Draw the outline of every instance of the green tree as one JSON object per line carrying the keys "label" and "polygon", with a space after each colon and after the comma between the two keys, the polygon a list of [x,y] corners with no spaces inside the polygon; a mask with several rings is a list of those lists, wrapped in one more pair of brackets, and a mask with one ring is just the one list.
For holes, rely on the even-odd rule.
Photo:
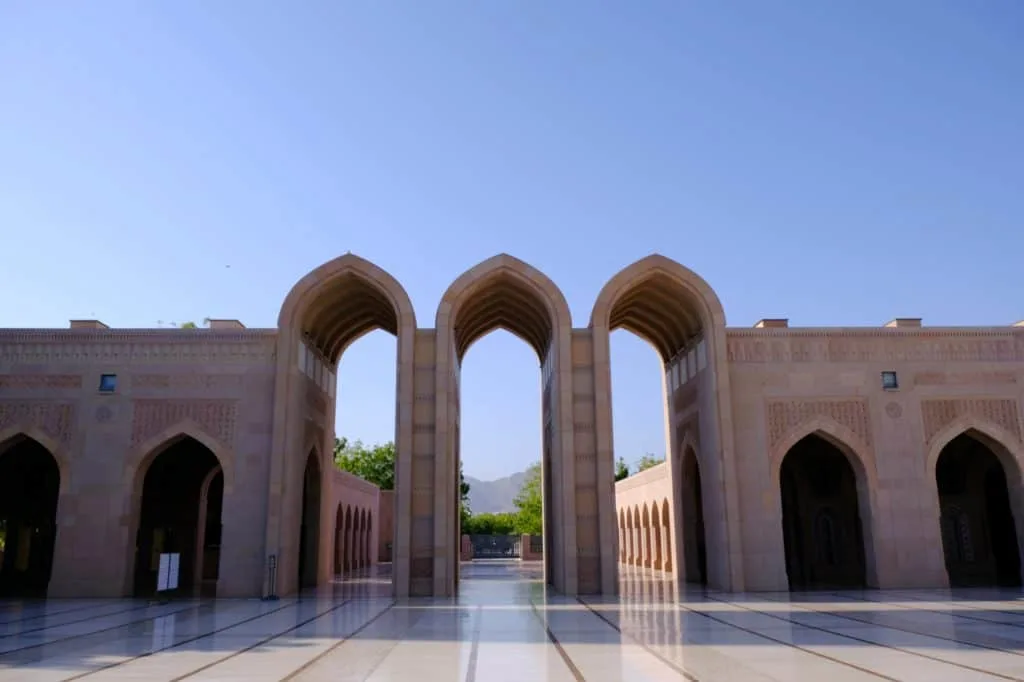
{"label": "green tree", "polygon": [[462,534],[479,535],[509,535],[517,532],[518,514],[502,511],[501,513],[484,513],[472,515],[462,530]]}
{"label": "green tree", "polygon": [[351,442],[344,438],[335,438],[334,460],[339,469],[353,474],[377,486],[382,490],[393,490],[395,478],[395,447],[393,442],[366,446],[359,440]]}
{"label": "green tree", "polygon": [[543,504],[541,463],[535,463],[529,467],[520,491],[514,499],[514,503],[517,509],[517,521],[515,529],[515,533],[538,535],[543,533]]}
{"label": "green tree", "polygon": [[644,471],[662,463],[665,460],[657,458],[651,453],[645,453],[639,460],[637,464],[637,473]]}
{"label": "green tree", "polygon": [[[197,329],[198,327],[197,323],[193,321],[187,321],[187,322],[176,324],[172,322],[172,326],[176,326],[181,329]],[[209,325],[211,319],[207,317],[203,319],[202,323],[204,327]]]}
{"label": "green tree", "polygon": [[[459,483],[460,493],[460,526],[464,529],[470,521],[472,514],[470,506],[469,497],[471,486],[466,482],[461,461],[460,459]],[[463,534],[469,531],[463,530]]]}
{"label": "green tree", "polygon": [[624,459],[620,457],[615,464],[615,481],[617,482],[626,478],[630,475],[629,468]]}

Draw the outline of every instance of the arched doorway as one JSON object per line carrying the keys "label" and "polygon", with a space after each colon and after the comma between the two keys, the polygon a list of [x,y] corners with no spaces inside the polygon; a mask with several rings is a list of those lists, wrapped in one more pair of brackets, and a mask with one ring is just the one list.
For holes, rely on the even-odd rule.
{"label": "arched doorway", "polygon": [[682,458],[681,492],[677,499],[682,501],[682,539],[685,565],[684,578],[686,582],[703,585],[707,585],[707,565],[702,486],[699,463],[694,449],[687,447]]}
{"label": "arched doorway", "polygon": [[780,474],[786,566],[791,590],[866,587],[865,555],[855,472],[845,454],[830,442],[816,435],[809,435],[798,442],[786,453],[781,465]]}
{"label": "arched doorway", "polygon": [[51,575],[56,534],[56,519],[60,480],[59,467],[52,454],[42,445],[30,437],[19,435],[0,445],[0,597],[45,597]]}
{"label": "arched doorway", "polygon": [[317,573],[320,533],[321,471],[318,455],[315,450],[308,454],[303,477],[302,512],[299,548],[298,567],[300,588],[315,587],[317,583]]}
{"label": "arched doorway", "polygon": [[1021,563],[1016,527],[1012,511],[1006,473],[997,455],[979,439],[965,433],[951,440],[942,450],[936,463],[936,477],[940,506],[940,523],[945,561],[950,583],[952,587],[983,586],[1021,586]]}
{"label": "arched doorway", "polygon": [[179,563],[178,587],[175,591],[182,594],[215,593],[219,566],[224,479],[219,460],[205,445],[188,436],[181,436],[164,447],[151,461],[144,477],[138,529],[136,534],[133,595],[141,597],[151,596],[157,592],[161,554],[177,554]]}

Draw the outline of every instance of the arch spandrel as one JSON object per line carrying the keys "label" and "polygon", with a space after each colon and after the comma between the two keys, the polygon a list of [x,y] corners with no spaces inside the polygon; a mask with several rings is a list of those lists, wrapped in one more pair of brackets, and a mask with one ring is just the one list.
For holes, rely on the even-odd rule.
{"label": "arch spandrel", "polygon": [[1024,476],[1024,446],[1012,433],[992,422],[972,415],[963,415],[945,426],[929,440],[925,463],[926,471],[930,481],[934,481],[938,460],[946,446],[960,435],[966,435],[976,439],[990,450],[1002,464],[1009,481],[1020,481]]}
{"label": "arch spandrel", "polygon": [[868,484],[868,491],[873,495],[877,487],[877,475],[873,450],[863,442],[852,430],[830,417],[818,415],[801,423],[788,431],[784,437],[773,447],[769,455],[771,480],[777,485],[779,480],[782,463],[786,456],[795,445],[808,436],[819,437],[842,452],[859,479]]}
{"label": "arch spandrel", "polygon": [[125,471],[125,483],[141,490],[141,483],[155,459],[169,448],[187,439],[193,440],[209,451],[217,460],[224,475],[224,490],[227,495],[232,492],[234,477],[234,461],[231,449],[209,434],[201,425],[189,419],[175,423],[141,442],[131,450],[127,459]]}
{"label": "arch spandrel", "polygon": [[0,457],[2,457],[8,446],[17,439],[24,438],[34,441],[47,450],[57,465],[60,478],[60,491],[70,490],[68,480],[71,469],[68,462],[67,452],[58,440],[35,425],[26,424],[13,426],[0,430]]}

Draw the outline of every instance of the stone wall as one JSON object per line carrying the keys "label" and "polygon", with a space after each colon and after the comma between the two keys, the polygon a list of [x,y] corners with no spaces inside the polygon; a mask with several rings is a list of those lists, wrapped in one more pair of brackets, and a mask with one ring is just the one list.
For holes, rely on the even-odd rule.
{"label": "stone wall", "polygon": [[[131,594],[134,547],[143,478],[149,463],[169,443],[182,436],[193,437],[215,453],[225,473],[223,518],[224,538],[218,594],[225,596],[258,594],[265,566],[263,535],[273,393],[275,332],[263,330],[110,330],[102,328],[79,328],[63,330],[0,330],[0,444],[21,432],[45,445],[58,461],[61,477],[53,574],[49,594],[53,596],[117,596]],[[105,374],[116,376],[114,391],[100,391],[100,377]]]}
{"label": "stone wall", "polygon": [[[867,500],[862,514],[870,584],[883,588],[936,587],[946,584],[934,466],[942,446],[967,429],[984,435],[1004,450],[1016,470],[1006,472],[1012,487],[1019,478],[1023,438],[1021,405],[1024,401],[1024,328],[1007,327],[986,329],[729,329],[728,334],[729,372],[741,501],[743,563],[748,589],[787,589],[787,579],[782,537],[779,468],[787,450],[805,435],[816,433],[839,445],[858,473],[858,493]],[[882,372],[896,372],[898,388],[883,389]],[[1010,495],[1020,495],[1018,482]]]}

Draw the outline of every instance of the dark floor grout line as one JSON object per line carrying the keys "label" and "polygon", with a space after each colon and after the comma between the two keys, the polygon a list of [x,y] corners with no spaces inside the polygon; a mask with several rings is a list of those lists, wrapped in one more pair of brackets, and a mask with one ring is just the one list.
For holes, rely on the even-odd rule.
{"label": "dark floor grout line", "polygon": [[[950,614],[955,616],[991,624],[1019,628],[1024,628],[1024,622],[1018,623],[988,619],[980,616],[963,614],[959,611],[971,611],[988,612],[1020,617],[1024,620],[1024,610],[1015,612],[989,608],[970,606],[965,602],[959,602],[965,605],[954,614],[952,606],[958,602],[950,602]],[[887,603],[877,600],[868,599],[865,597],[856,597],[848,594],[838,593],[828,593],[839,598],[862,603]],[[922,604],[931,603],[944,603],[943,599],[922,599],[898,595],[901,600],[918,602]],[[946,613],[935,608],[908,606],[906,610],[914,610],[938,613]]]}
{"label": "dark floor grout line", "polygon": [[5,652],[0,652],[0,658],[22,652],[43,647],[46,647],[109,632],[123,628],[132,626],[159,618],[180,613],[192,609],[199,609],[204,608],[210,604],[191,604],[189,606],[171,611],[155,616],[139,619],[89,632],[72,635],[48,641],[41,642]]}
{"label": "dark floor grout line", "polygon": [[158,653],[182,646],[256,620],[263,617],[276,613],[290,607],[296,606],[299,602],[296,600],[273,609],[235,622],[230,625],[215,629],[211,631],[176,642],[169,645],[145,652],[141,654],[97,668],[66,678],[61,682],[69,682],[80,679],[124,665],[140,659],[149,657]]}
{"label": "dark floor grout line", "polygon": [[[686,611],[724,625],[790,648],[795,649],[825,660],[854,669],[860,672],[893,682],[902,682],[898,679],[828,655],[757,631],[752,629],[729,622],[721,618],[690,608],[679,602],[680,607]],[[726,604],[733,605],[735,604],[716,599],[705,592],[704,598]],[[740,608],[745,608],[738,604],[734,605]],[[745,610],[752,611],[750,608]]]}
{"label": "dark floor grout line", "polygon": [[[101,618],[105,618],[150,608],[155,604],[148,602],[147,604],[134,606],[130,608],[121,609],[105,613],[94,614],[87,617],[81,618],[60,623],[47,624],[42,626],[24,630],[14,633],[0,634],[0,639],[15,637],[19,637],[28,634],[32,634],[54,628],[63,627]],[[199,603],[194,601],[190,603]]]}
{"label": "dark floor grout line", "polygon": [[540,613],[532,599],[529,600],[531,610],[540,623],[545,632],[547,637],[577,682],[586,682],[585,678],[580,670],[566,652],[558,639],[552,631],[544,618]]}
{"label": "dark floor grout line", "polygon": [[[364,679],[369,680],[380,666],[384,663],[391,654],[404,640],[405,638],[393,637],[391,643],[384,652],[370,668],[367,672]],[[411,630],[423,618],[423,613],[419,613],[406,628],[402,630],[403,636]],[[385,609],[386,612],[391,609]]]}
{"label": "dark floor grout line", "polygon": [[476,678],[476,669],[478,661],[482,624],[483,614],[483,606],[479,604],[476,608],[477,621],[474,628],[470,654],[467,669],[466,682],[475,682]]}
{"label": "dark floor grout line", "polygon": [[[997,672],[986,670],[965,664],[943,659],[927,654],[896,646],[876,642],[849,634],[840,633],[818,626],[798,622],[788,618],[771,613],[749,608],[735,602],[731,602],[715,598],[708,595],[709,600],[733,606],[754,613],[805,628],[829,634],[833,636],[859,642],[874,647],[880,647],[963,669],[1017,682],[1023,682],[1024,678],[1013,677]],[[860,667],[828,657],[832,660],[844,663],[853,667]],[[862,669],[866,672],[881,676],[879,673]],[[817,653],[797,646],[799,648],[812,653]],[[876,627],[887,628],[887,626],[876,625]],[[693,613],[702,613],[697,610]]]}
{"label": "dark floor grout line", "polygon": [[615,623],[592,607],[580,598],[576,596],[576,601],[617,632],[620,636],[625,637],[635,642],[646,651],[670,667],[684,678],[690,682],[699,682],[699,678],[682,667],[659,653],[637,638],[625,632]]}
{"label": "dark floor grout line", "polygon": [[[805,605],[807,602],[793,602],[778,600],[763,596],[754,597],[766,603],[773,603],[785,605],[804,610],[809,613],[839,618],[891,630],[937,639],[980,649],[1009,654],[1016,656],[1024,656],[1024,652],[1015,651],[991,645],[975,643],[929,632],[924,632],[904,626],[891,625],[873,621],[847,614],[848,613],[816,609]],[[942,614],[934,610],[911,608],[890,610],[885,613],[898,614],[901,610],[905,612],[917,612],[930,613],[938,615],[956,615],[954,614]],[[1020,641],[1020,645],[1024,646],[1024,641]],[[981,621],[996,624],[991,621]]]}
{"label": "dark floor grout line", "polygon": [[[396,606],[397,601],[392,600],[388,605],[358,628],[342,638],[337,642],[290,673],[281,680],[281,682],[286,682],[293,679],[336,650],[346,642],[356,637]],[[189,676],[185,676],[170,682],[177,682]],[[286,633],[281,633],[270,639],[279,637]],[[189,675],[194,675],[195,671]]]}
{"label": "dark floor grout line", "polygon": [[47,612],[40,613],[36,615],[32,615],[0,622],[0,627],[17,623],[22,623],[43,618],[58,616],[67,614],[87,609],[101,608],[105,606],[110,606],[110,600],[104,600],[98,603],[70,608],[57,611]]}

